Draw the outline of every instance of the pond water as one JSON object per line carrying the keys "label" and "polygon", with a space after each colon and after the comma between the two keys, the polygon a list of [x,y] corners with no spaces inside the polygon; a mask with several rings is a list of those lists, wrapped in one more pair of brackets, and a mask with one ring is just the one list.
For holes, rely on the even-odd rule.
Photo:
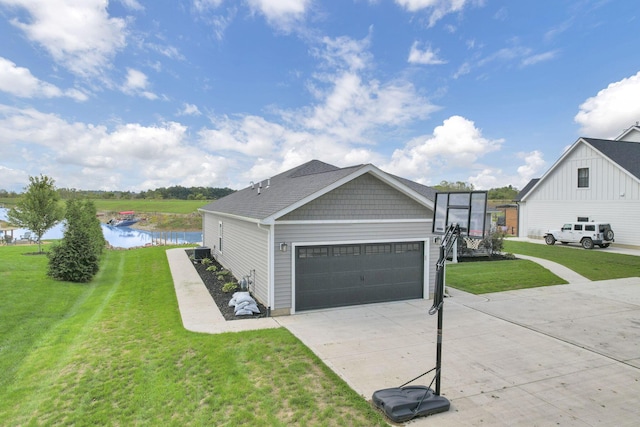
{"label": "pond water", "polygon": [[[129,227],[113,227],[102,223],[102,230],[105,238],[111,246],[121,248],[130,248],[155,244],[180,244],[197,243],[202,242],[202,232],[172,231],[154,232],[136,229]],[[45,233],[42,238],[44,240],[63,239],[64,228],[64,224],[60,223]],[[13,232],[14,239],[18,239],[29,230],[23,229],[16,229]],[[6,214],[7,209],[0,208],[0,220],[7,220]]]}

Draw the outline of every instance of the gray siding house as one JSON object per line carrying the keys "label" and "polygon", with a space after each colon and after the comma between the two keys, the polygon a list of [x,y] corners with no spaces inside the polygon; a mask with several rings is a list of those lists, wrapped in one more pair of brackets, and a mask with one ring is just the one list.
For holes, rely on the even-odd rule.
{"label": "gray siding house", "polygon": [[433,241],[431,232],[435,191],[428,187],[384,172],[371,164],[342,168],[314,160],[214,201],[202,208],[204,245],[210,247],[213,256],[239,279],[246,277],[250,282],[249,289],[260,302],[269,308],[271,315],[286,315],[305,310],[418,298],[431,298],[435,281],[435,265],[439,248]]}
{"label": "gray siding house", "polygon": [[588,138],[579,138],[541,178],[533,180],[521,191],[516,200],[519,206],[519,235],[523,237],[540,238],[550,229],[557,229],[567,222],[584,221],[601,221],[610,223],[615,233],[615,244],[634,247],[640,247],[640,229],[637,225],[640,217],[640,128],[636,125],[627,130],[615,140],[607,140]]}

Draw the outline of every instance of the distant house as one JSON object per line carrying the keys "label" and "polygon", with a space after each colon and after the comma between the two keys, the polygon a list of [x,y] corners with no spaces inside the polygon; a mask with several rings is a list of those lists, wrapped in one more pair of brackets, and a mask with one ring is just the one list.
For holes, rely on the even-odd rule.
{"label": "distant house", "polygon": [[523,237],[542,238],[545,232],[553,228],[558,228],[567,222],[582,221],[601,221],[610,222],[615,233],[615,245],[640,247],[640,228],[637,223],[640,216],[640,127],[636,125],[627,130],[614,140],[607,140],[588,138],[579,138],[541,178],[533,180],[520,192],[516,199],[519,206],[519,235]]}
{"label": "distant house", "polygon": [[212,255],[239,279],[246,277],[250,283],[249,288],[257,299],[270,309],[271,315],[284,315],[306,310],[378,302],[431,297],[435,280],[435,264],[439,249],[433,242],[432,227],[434,189],[388,174],[370,164],[341,168],[314,160],[212,202],[202,208],[204,244],[212,249]]}

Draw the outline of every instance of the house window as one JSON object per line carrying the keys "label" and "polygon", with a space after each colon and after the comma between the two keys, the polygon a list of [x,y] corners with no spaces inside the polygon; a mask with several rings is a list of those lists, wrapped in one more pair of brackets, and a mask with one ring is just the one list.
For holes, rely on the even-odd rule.
{"label": "house window", "polygon": [[578,188],[588,188],[589,186],[589,168],[579,168],[578,171]]}
{"label": "house window", "polygon": [[587,217],[577,217],[577,222],[589,222],[589,218]]}
{"label": "house window", "polygon": [[219,223],[219,236],[218,249],[221,254],[223,250],[223,223],[221,220]]}

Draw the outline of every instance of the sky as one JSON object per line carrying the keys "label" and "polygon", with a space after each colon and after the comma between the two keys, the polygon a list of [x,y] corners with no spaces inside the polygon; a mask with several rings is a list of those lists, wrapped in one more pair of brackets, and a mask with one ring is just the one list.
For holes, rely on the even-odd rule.
{"label": "sky", "polygon": [[578,137],[613,139],[640,120],[640,20],[635,0],[199,0],[0,0],[0,189],[22,192],[31,176],[48,175],[59,188],[134,192],[178,185],[241,188],[314,159],[342,167],[370,163],[387,172],[428,185],[464,181],[480,191],[510,185],[521,190],[530,179],[542,176]]}

